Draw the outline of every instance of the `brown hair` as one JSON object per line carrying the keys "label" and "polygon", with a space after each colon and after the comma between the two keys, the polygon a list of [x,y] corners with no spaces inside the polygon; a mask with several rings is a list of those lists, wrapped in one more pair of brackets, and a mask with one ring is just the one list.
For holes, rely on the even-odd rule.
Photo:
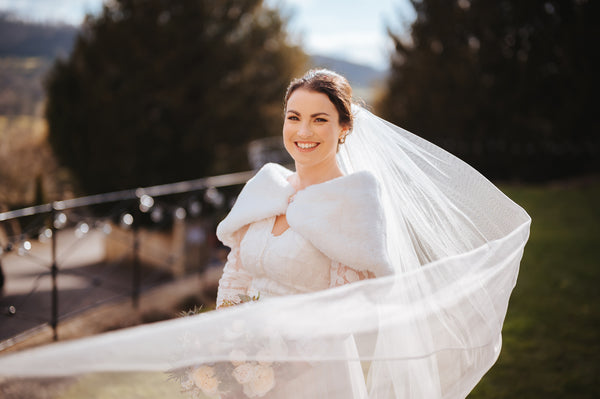
{"label": "brown hair", "polygon": [[339,124],[351,130],[353,126],[353,116],[351,111],[352,99],[352,89],[346,78],[335,72],[325,69],[310,69],[303,77],[292,80],[286,91],[284,102],[284,109],[287,109],[287,103],[292,93],[296,90],[301,88],[307,90],[325,94],[338,111],[339,117]]}

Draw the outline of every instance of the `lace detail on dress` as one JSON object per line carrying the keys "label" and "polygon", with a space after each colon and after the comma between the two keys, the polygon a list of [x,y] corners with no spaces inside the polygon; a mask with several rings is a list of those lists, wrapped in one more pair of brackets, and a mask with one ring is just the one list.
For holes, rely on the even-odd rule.
{"label": "lace detail on dress", "polygon": [[363,280],[370,278],[376,278],[373,272],[367,270],[365,271],[359,271],[344,265],[340,264],[339,262],[333,261],[331,265],[330,282],[330,287],[335,287]]}

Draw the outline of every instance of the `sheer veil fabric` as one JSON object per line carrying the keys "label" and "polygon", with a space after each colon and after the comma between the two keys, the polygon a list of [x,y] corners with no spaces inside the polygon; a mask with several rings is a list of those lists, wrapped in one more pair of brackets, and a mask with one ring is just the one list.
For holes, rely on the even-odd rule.
{"label": "sheer veil fabric", "polygon": [[[275,388],[266,393],[247,391],[246,397],[287,398],[292,390],[296,397],[321,397],[347,399],[349,390],[355,398],[464,398],[493,364],[500,353],[502,328],[510,295],[515,284],[531,221],[527,213],[470,166],[436,146],[374,115],[360,107],[354,106],[355,121],[353,130],[338,152],[339,163],[345,174],[366,170],[374,174],[380,184],[387,225],[387,247],[395,274],[313,293],[288,296],[249,303],[205,314],[142,326],[52,345],[0,357],[0,376],[38,378],[53,376],[77,376],[110,372],[165,373],[174,370],[197,370],[200,365],[222,365],[243,361],[269,365]],[[212,392],[214,398],[228,390],[225,378],[218,377],[220,387]],[[193,376],[180,380],[185,388],[194,382]]]}

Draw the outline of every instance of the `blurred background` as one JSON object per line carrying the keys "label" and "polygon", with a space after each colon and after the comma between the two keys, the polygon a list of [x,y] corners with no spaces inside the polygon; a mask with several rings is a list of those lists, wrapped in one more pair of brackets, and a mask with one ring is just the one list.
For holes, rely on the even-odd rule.
{"label": "blurred background", "polygon": [[[329,67],[348,77],[358,97],[377,114],[447,149],[482,172],[533,216],[532,234],[506,320],[503,355],[469,398],[599,398],[598,280],[600,233],[600,148],[599,121],[595,99],[598,92],[598,1],[586,0],[382,0],[378,1],[252,0],[0,0],[0,212],[85,196],[173,183],[256,169],[269,160],[288,162],[279,145],[284,90],[291,78],[300,76],[310,67]],[[218,249],[211,231],[235,196],[236,187],[210,191],[203,190],[164,199],[159,217],[150,212],[142,224],[170,234],[165,251],[188,251],[194,239]],[[8,259],[31,235],[57,226],[23,217],[0,222],[0,264],[6,276]],[[117,235],[131,204],[114,209],[111,204],[69,216],[73,230],[81,232],[83,222]],[[184,208],[192,217],[196,206],[196,221],[177,234],[176,212]],[[8,275],[2,305],[9,309],[15,298],[10,298]],[[185,237],[186,245],[171,244],[175,234]],[[107,245],[114,259],[121,250]],[[161,234],[149,239],[158,247]]]}

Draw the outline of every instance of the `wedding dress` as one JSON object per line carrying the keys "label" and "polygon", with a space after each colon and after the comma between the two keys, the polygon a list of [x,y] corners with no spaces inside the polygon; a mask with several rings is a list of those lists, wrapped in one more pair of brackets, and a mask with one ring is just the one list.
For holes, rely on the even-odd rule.
{"label": "wedding dress", "polygon": [[[377,183],[371,175],[365,173],[346,176],[322,184],[311,186],[307,196],[304,192],[291,194],[294,188],[284,179],[293,172],[274,164],[266,164],[244,188],[230,215],[222,223],[217,230],[219,238],[231,248],[219,287],[217,306],[221,306],[223,302],[236,303],[244,296],[266,300],[271,297],[314,292],[375,277],[375,272],[382,273],[382,269],[378,269],[373,247],[383,248],[385,237],[381,221],[381,205],[379,201]],[[366,384],[360,361],[334,361],[327,364],[296,366],[293,378],[280,379],[269,394],[269,398],[293,399],[298,398],[314,398],[326,394],[347,398],[367,398]],[[291,202],[290,227],[278,236],[272,233],[276,217],[287,202]],[[349,359],[359,358],[353,337],[351,333],[337,344]],[[335,254],[342,251],[355,253],[349,266],[341,263]],[[365,242],[370,244],[368,253],[359,253],[354,249],[361,247]],[[331,228],[343,224],[351,227],[348,231]],[[243,224],[269,214],[273,215],[245,226]],[[323,248],[333,259],[321,252],[311,241]],[[328,237],[319,237],[317,232],[325,232]],[[385,258],[385,252],[381,251],[379,257]],[[339,251],[334,250],[333,245],[340,246]],[[366,227],[360,235],[355,232]],[[362,257],[365,263],[356,260]],[[297,231],[305,232],[306,237]],[[278,204],[268,202],[267,198]]]}
{"label": "wedding dress", "polygon": [[[248,374],[236,373],[250,397],[267,397],[283,387],[308,392],[320,383],[318,398],[345,399],[349,393],[376,399],[464,399],[500,355],[502,327],[532,221],[527,213],[471,167],[444,150],[356,106],[354,128],[338,152],[338,163],[346,176],[294,193],[281,167],[267,167],[269,179],[258,178],[241,193],[229,217],[220,224],[219,236],[227,246],[242,248],[241,252],[232,251],[231,260],[241,259],[243,268],[260,267],[254,280],[234,279],[223,285],[223,298],[235,299],[236,289],[245,289],[248,294],[260,296],[259,300],[204,314],[112,332],[85,339],[50,345],[25,352],[0,356],[0,376],[43,378],[47,376],[139,372],[181,371],[181,384],[186,390],[202,386],[218,397],[220,384],[227,388],[226,377],[218,367],[230,368],[245,362],[255,367],[252,382]],[[279,237],[269,237],[273,215],[286,214],[290,230]],[[372,273],[376,278],[354,278],[351,284],[336,285],[326,267],[346,275]],[[347,387],[363,379],[358,377],[360,365],[367,376],[366,387]],[[242,239],[241,227],[252,224],[250,234]],[[288,257],[295,259],[279,269],[274,266]],[[324,370],[318,376],[304,370]],[[311,259],[310,269],[301,260]],[[301,255],[292,251],[303,247]],[[313,276],[307,281],[308,269]]]}

